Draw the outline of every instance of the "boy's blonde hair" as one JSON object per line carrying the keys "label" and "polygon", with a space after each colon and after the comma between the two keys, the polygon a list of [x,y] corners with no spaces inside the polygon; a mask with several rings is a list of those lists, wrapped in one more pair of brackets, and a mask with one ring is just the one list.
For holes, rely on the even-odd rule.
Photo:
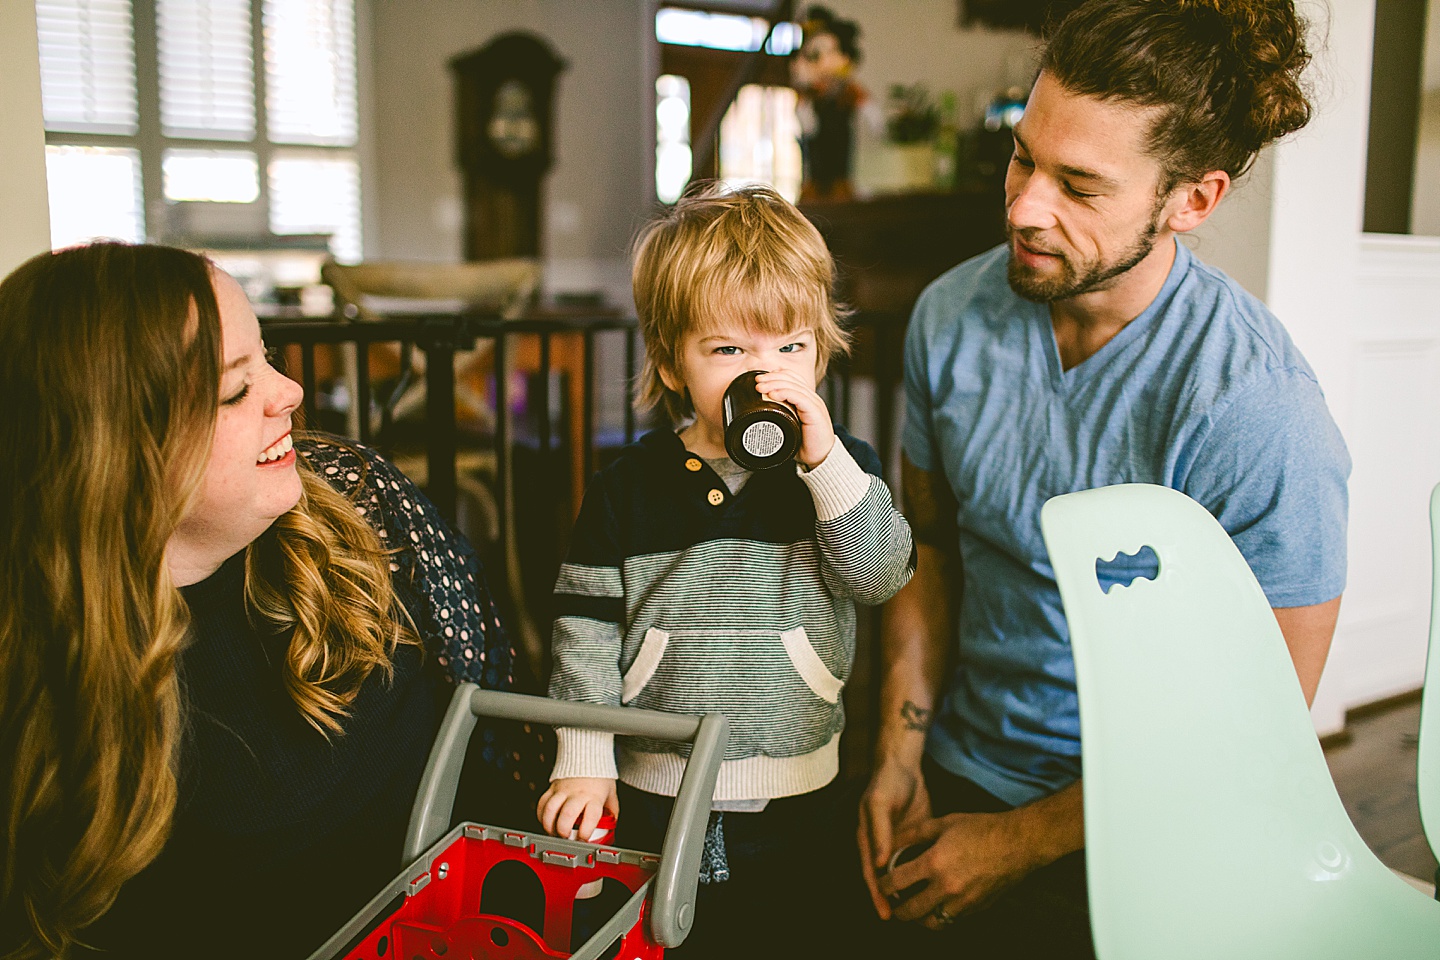
{"label": "boy's blonde hair", "polygon": [[690,398],[666,387],[661,371],[680,373],[680,357],[686,335],[734,322],[754,331],[778,336],[801,328],[814,331],[817,357],[817,381],[822,378],[832,355],[849,351],[849,337],[839,323],[850,312],[834,299],[834,265],[820,233],[796,208],[768,186],[752,185],[736,188],[713,183],[680,200],[666,215],[648,224],[636,239],[632,289],[647,353],[637,389],[637,403],[646,411],[662,404],[676,424],[693,414]]}

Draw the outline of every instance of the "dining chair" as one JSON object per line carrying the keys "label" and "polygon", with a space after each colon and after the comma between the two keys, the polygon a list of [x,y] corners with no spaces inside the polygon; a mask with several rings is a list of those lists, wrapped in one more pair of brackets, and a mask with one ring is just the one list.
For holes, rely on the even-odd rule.
{"label": "dining chair", "polygon": [[[329,259],[321,267],[321,278],[334,290],[337,310],[354,320],[373,321],[422,313],[447,313],[468,310],[514,316],[534,294],[541,280],[540,262],[526,257],[482,262],[444,263],[393,261],[370,261],[345,265]],[[455,352],[457,416],[489,425],[495,414],[477,381],[492,375],[492,343],[483,339],[470,349]],[[424,406],[424,352],[411,349],[405,352],[400,365],[412,369],[407,388],[395,399],[392,415],[398,419]],[[366,412],[351,410],[352,420]]]}
{"label": "dining chair", "polygon": [[[1264,593],[1231,538],[1203,507],[1179,492],[1156,485],[1126,484],[1059,496],[1042,508],[1041,527],[1068,621],[1079,696],[1087,867],[1093,936],[1099,960],[1300,960],[1403,960],[1440,957],[1440,904],[1405,883],[1382,864],[1356,832],[1336,792],[1281,632]],[[1138,563],[1147,546],[1158,563]]]}
{"label": "dining chair", "polygon": [[[1431,617],[1425,677],[1422,693],[1417,765],[1417,787],[1422,827],[1434,856],[1440,862],[1440,484],[1432,491],[1429,508],[1432,543],[1432,578]],[[1435,875],[1437,899],[1440,899],[1440,868]]]}

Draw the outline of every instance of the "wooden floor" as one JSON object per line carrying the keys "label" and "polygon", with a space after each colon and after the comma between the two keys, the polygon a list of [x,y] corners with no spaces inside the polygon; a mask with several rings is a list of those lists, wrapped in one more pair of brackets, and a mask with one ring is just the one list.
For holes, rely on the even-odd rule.
{"label": "wooden floor", "polygon": [[1436,861],[1423,834],[1419,816],[1416,783],[1417,736],[1419,724],[1419,697],[1411,697],[1363,716],[1350,715],[1345,738],[1327,746],[1325,753],[1339,793],[1361,836],[1387,866],[1428,881],[1435,879]]}

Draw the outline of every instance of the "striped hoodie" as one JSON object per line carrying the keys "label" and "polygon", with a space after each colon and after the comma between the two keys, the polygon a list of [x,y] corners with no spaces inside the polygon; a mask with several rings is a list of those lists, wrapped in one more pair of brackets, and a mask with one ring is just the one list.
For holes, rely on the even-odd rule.
{"label": "striped hoodie", "polygon": [[[717,712],[729,717],[731,731],[714,798],[719,801],[769,799],[809,792],[827,784],[838,772],[838,740],[845,721],[840,695],[855,657],[855,603],[880,604],[895,594],[914,572],[911,530],[893,503],[874,450],[837,427],[837,442],[825,461],[809,472],[786,466],[754,473],[737,495],[670,430],[647,433],[593,478],[556,583],[551,697],[694,714]],[[663,741],[562,728],[553,777],[617,777],[638,790],[673,796],[678,790],[686,747]]]}

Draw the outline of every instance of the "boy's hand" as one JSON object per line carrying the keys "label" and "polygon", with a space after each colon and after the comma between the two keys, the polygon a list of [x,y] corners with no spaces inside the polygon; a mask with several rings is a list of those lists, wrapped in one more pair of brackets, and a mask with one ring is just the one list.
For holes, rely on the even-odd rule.
{"label": "boy's hand", "polygon": [[807,470],[815,468],[828,456],[836,440],[832,421],[827,407],[817,392],[790,372],[781,370],[760,374],[755,381],[758,393],[770,400],[788,403],[797,411],[802,427],[802,443],[795,459]]}
{"label": "boy's hand", "polygon": [[537,806],[537,816],[544,830],[554,836],[569,838],[572,830],[578,828],[577,837],[585,841],[594,830],[602,814],[607,810],[618,819],[619,809],[615,779],[578,777],[556,779],[541,797]]}

